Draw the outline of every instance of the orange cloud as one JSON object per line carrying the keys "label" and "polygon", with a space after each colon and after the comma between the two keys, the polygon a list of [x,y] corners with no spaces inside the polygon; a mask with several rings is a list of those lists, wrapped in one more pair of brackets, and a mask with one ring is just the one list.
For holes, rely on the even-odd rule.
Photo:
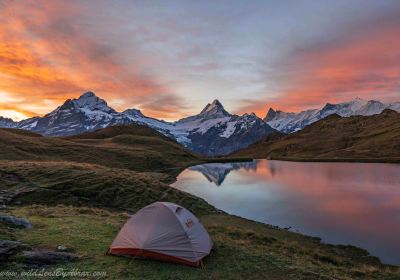
{"label": "orange cloud", "polygon": [[296,110],[313,106],[318,106],[326,102],[341,102],[358,96],[362,98],[394,99],[399,97],[400,82],[400,48],[399,50],[400,39],[397,35],[400,31],[400,25],[386,30],[379,30],[374,33],[318,51],[304,53],[294,59],[300,73],[296,73],[293,78],[295,87],[286,91],[275,101],[276,105],[287,110]]}
{"label": "orange cloud", "polygon": [[317,106],[327,101],[334,102],[339,102],[353,98],[355,94],[363,98],[373,98],[386,97],[388,93],[394,93],[398,94],[400,73],[400,39],[397,35],[400,31],[400,26],[389,30],[380,31],[364,38],[360,38],[356,40],[330,49],[317,52],[304,54],[297,59],[299,66],[297,76],[295,79],[299,80],[296,88],[288,90],[276,102],[286,109],[297,109],[302,107]]}
{"label": "orange cloud", "polygon": [[[92,90],[107,100],[117,99],[124,101],[116,103],[116,109],[120,110],[139,105],[150,96],[159,96],[164,99],[173,98],[173,94],[169,88],[158,81],[156,77],[144,74],[146,65],[146,57],[134,64],[124,62],[124,57],[120,57],[117,46],[113,45],[89,32],[85,32],[85,27],[78,19],[84,17],[87,11],[86,7],[78,2],[64,1],[12,1],[2,5],[0,13],[0,90],[14,96],[17,101],[9,102],[0,99],[0,108],[17,111],[28,116],[46,113],[55,108],[54,104],[61,104],[65,99],[75,97],[87,90]],[[176,110],[172,112],[153,108],[149,102],[144,102],[141,107],[146,113],[159,117],[168,117],[176,114]],[[31,112],[30,108],[38,109]]]}
{"label": "orange cloud", "polygon": [[329,34],[325,42],[311,42],[309,46],[294,50],[277,66],[275,82],[279,84],[277,91],[265,93],[265,97],[260,100],[245,100],[239,112],[253,111],[264,117],[268,107],[288,111],[298,111],[306,109],[322,107],[327,102],[334,103],[348,101],[357,97],[368,99],[376,99],[388,102],[400,100],[400,39],[400,11],[393,11],[392,15],[386,15],[349,26],[346,30],[341,30],[339,34]]}

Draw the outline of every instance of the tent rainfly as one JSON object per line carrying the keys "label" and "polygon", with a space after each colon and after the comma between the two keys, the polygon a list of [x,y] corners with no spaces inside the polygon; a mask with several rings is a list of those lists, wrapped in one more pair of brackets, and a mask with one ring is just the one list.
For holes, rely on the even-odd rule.
{"label": "tent rainfly", "polygon": [[135,256],[173,262],[192,266],[196,266],[200,265],[202,259],[209,254],[213,246],[212,240],[203,226],[195,216],[189,211],[181,206],[167,202],[156,202],[143,208],[131,217],[122,228],[113,242],[110,247],[108,253],[114,255]]}

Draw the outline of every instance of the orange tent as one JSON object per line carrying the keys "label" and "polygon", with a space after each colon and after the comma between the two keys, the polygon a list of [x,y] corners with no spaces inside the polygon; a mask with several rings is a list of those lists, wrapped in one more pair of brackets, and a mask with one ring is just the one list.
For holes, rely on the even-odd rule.
{"label": "orange tent", "polygon": [[203,258],[209,254],[213,245],[212,241],[204,227],[192,213],[181,206],[167,202],[156,202],[143,208],[131,217],[122,228],[109,248],[109,253],[113,255],[119,255],[136,256],[174,262],[194,266],[198,266]]}

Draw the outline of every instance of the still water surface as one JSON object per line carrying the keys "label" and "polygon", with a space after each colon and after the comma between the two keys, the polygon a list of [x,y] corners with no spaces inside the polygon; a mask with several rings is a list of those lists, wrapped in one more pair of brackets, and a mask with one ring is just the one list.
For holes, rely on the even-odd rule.
{"label": "still water surface", "polygon": [[384,263],[400,264],[400,165],[368,163],[305,163],[261,160],[244,163],[210,163],[191,167],[183,171],[172,186],[176,188],[203,198],[214,206],[231,214],[282,227],[291,227],[291,231],[297,231],[309,235],[321,237],[323,241],[336,244],[350,244],[364,248],[381,259]]}

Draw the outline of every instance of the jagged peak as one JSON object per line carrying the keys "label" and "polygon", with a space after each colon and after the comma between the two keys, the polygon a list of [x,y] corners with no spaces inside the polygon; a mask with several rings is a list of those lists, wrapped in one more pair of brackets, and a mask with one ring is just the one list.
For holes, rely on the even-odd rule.
{"label": "jagged peak", "polygon": [[97,97],[94,92],[90,91],[88,91],[84,93],[77,99],[84,99],[93,97]]}
{"label": "jagged peak", "polygon": [[115,110],[108,106],[107,102],[104,100],[98,97],[94,92],[90,91],[83,93],[78,99],[73,99],[72,102],[74,105],[80,108],[87,108],[93,110],[98,110],[106,112],[115,112],[113,111]]}
{"label": "jagged peak", "polygon": [[337,104],[333,104],[328,102],[329,103],[324,104],[326,105],[322,107],[321,112],[324,112],[325,111],[334,109]]}
{"label": "jagged peak", "polygon": [[122,112],[123,114],[133,117],[144,117],[143,113],[138,109],[131,108],[133,109],[128,109]]}
{"label": "jagged peak", "polygon": [[268,122],[269,121],[270,121],[275,118],[275,117],[277,113],[277,111],[276,111],[271,107],[270,107],[264,119],[264,121]]}
{"label": "jagged peak", "polygon": [[383,104],[381,105],[385,104],[381,102],[382,101],[374,100],[370,100],[366,103],[369,104]]}
{"label": "jagged peak", "polygon": [[213,103],[208,103],[205,107],[200,113],[200,115],[209,114],[213,114],[220,113],[224,115],[229,115],[229,114],[224,108],[220,101],[217,99],[215,99],[211,102]]}
{"label": "jagged peak", "polygon": [[11,118],[0,116],[0,121],[14,122],[15,121]]}
{"label": "jagged peak", "polygon": [[84,93],[78,98],[73,100],[74,101],[78,104],[85,104],[92,103],[90,104],[97,103],[103,103],[107,104],[106,101],[98,97],[94,92],[89,91]]}
{"label": "jagged peak", "polygon": [[214,99],[212,103],[210,104],[214,106],[218,106],[223,107],[223,106],[219,100],[218,99]]}
{"label": "jagged peak", "polygon": [[256,114],[253,112],[249,113],[245,113],[241,116],[244,117],[257,117],[258,118]]}

